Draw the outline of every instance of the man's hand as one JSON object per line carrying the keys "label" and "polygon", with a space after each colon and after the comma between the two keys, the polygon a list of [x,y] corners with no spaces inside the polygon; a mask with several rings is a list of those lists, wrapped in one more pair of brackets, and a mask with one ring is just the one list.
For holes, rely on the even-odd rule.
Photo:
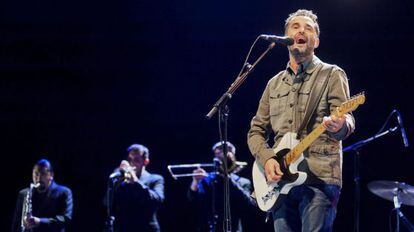
{"label": "man's hand", "polygon": [[193,179],[194,180],[197,182],[199,182],[204,179],[207,175],[206,171],[205,170],[201,168],[198,168],[194,170],[193,173],[194,174]]}
{"label": "man's hand", "polygon": [[266,178],[268,182],[276,182],[280,181],[283,175],[282,171],[281,171],[279,163],[274,158],[270,158],[272,159],[267,160],[265,164],[265,172]]}
{"label": "man's hand", "polygon": [[193,180],[190,187],[192,191],[198,191],[198,185],[207,175],[206,171],[204,169],[200,168],[193,170],[194,177],[193,175]]}
{"label": "man's hand", "polygon": [[125,181],[128,183],[138,182],[138,178],[135,171],[135,168],[130,165],[128,161],[124,160],[121,163],[119,168],[125,172]]}
{"label": "man's hand", "polygon": [[334,133],[338,132],[344,125],[345,121],[346,121],[345,116],[340,117],[330,116],[328,117],[324,117],[323,120],[323,124],[327,131]]}
{"label": "man's hand", "polygon": [[29,217],[24,220],[24,224],[25,228],[29,230],[30,229],[34,228],[40,225],[40,218],[35,217],[31,216],[32,217]]}

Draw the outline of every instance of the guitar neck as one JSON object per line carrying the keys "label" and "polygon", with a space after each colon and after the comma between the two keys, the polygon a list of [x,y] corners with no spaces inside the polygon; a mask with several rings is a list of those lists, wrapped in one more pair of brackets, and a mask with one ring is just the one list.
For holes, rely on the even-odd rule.
{"label": "guitar neck", "polygon": [[289,165],[297,160],[300,156],[316,139],[326,130],[324,126],[320,124],[298,144],[285,156],[285,160],[287,165]]}
{"label": "guitar neck", "polygon": [[[318,137],[326,130],[322,123],[321,123],[307,136],[287,154],[286,153],[285,160],[286,164],[289,165],[297,160],[300,156]],[[332,112],[331,116],[340,117],[347,113],[352,111],[356,109],[360,104],[364,104],[365,98],[364,91],[343,103]]]}

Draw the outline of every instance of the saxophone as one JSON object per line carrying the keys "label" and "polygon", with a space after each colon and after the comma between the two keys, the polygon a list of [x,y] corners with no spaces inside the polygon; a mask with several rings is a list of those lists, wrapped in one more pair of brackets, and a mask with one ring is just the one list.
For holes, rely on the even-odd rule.
{"label": "saxophone", "polygon": [[33,231],[31,230],[26,229],[25,225],[25,221],[29,218],[32,217],[32,199],[33,189],[39,187],[40,185],[40,183],[35,184],[31,183],[24,202],[23,205],[22,215],[21,226],[21,231]]}

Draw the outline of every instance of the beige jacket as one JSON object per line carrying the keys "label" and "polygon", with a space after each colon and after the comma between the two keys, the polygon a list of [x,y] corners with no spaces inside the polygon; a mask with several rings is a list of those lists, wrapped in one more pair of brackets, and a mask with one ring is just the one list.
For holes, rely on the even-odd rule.
{"label": "beige jacket", "polygon": [[[269,81],[260,100],[258,109],[256,114],[251,121],[251,127],[248,133],[248,145],[251,152],[259,163],[264,166],[265,162],[269,159],[275,156],[273,149],[276,147],[280,140],[286,132],[296,132],[302,121],[305,113],[305,106],[311,91],[312,85],[322,66],[327,65],[314,56],[312,60],[303,69],[299,77],[295,76],[289,67],[285,70],[280,72]],[[350,114],[346,114],[346,122],[341,130],[334,134],[326,131],[304,152],[305,160],[299,167],[299,170],[306,171],[311,178],[308,178],[308,184],[317,184],[324,183],[342,186],[342,145],[341,141],[354,131],[355,123],[353,116]],[[345,72],[342,69],[335,65],[329,77],[328,84],[316,109],[306,129],[303,133],[303,138],[322,122],[324,116],[329,116],[331,112],[343,102],[350,98],[348,82]],[[274,137],[274,142],[273,146],[268,144],[269,138],[272,134]]]}

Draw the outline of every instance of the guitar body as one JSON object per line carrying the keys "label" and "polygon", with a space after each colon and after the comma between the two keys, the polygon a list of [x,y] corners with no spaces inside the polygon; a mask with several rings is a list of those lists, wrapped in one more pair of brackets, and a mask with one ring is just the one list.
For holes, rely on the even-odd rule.
{"label": "guitar body", "polygon": [[304,172],[298,171],[298,166],[304,159],[303,154],[300,154],[299,158],[287,166],[284,157],[292,148],[296,146],[300,141],[296,139],[296,133],[287,132],[282,138],[278,146],[274,149],[276,156],[281,158],[276,159],[280,165],[282,172],[284,173],[281,180],[277,183],[273,182],[267,182],[264,168],[256,160],[254,163],[252,173],[256,199],[259,207],[262,211],[270,211],[274,207],[278,207],[282,203],[284,198],[293,187],[303,184],[307,178],[307,174]]}

